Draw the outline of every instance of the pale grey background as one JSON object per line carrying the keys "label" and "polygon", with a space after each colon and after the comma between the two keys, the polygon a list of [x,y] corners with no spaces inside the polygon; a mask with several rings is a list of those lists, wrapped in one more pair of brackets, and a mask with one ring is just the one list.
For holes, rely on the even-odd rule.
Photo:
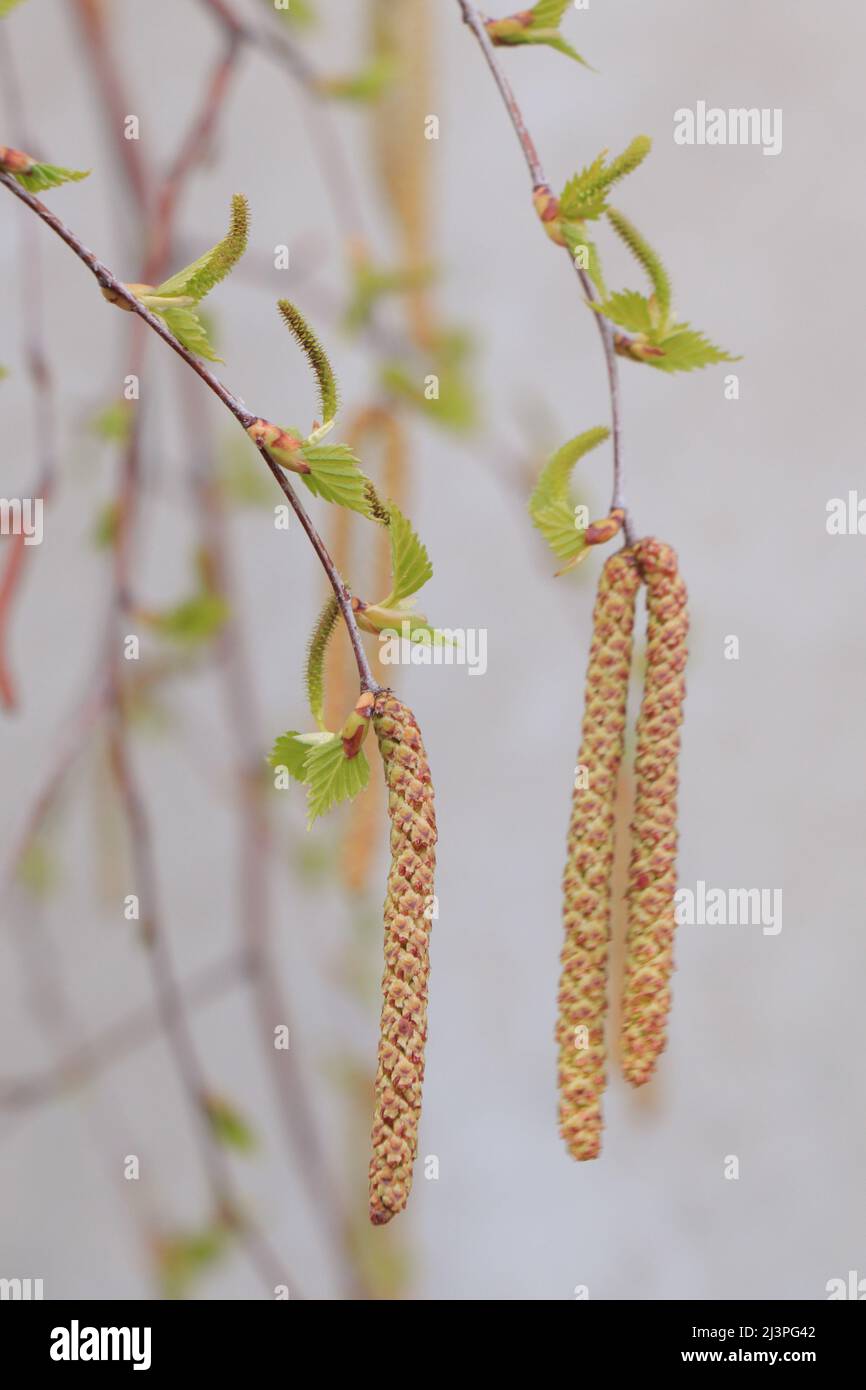
{"label": "pale grey background", "polygon": [[[556,184],[607,145],[616,151],[640,130],[654,136],[655,153],[618,199],[665,253],[683,315],[742,354],[740,401],[724,400],[722,369],[678,379],[623,367],[629,494],[639,528],[675,543],[689,583],[695,632],[683,757],[681,883],[784,889],[784,929],[685,927],[680,935],[671,1042],[650,1096],[636,1098],[612,1075],[602,1160],[575,1167],[556,1135],[553,1030],[560,939],[559,882],[595,574],[557,582],[510,479],[536,419],[542,450],[607,417],[599,347],[565,262],[538,236],[519,150],[480,56],[451,2],[437,0],[436,242],[448,315],[477,329],[488,431],[471,442],[417,430],[415,517],[437,566],[425,603],[437,622],[488,628],[489,673],[479,680],[458,669],[399,673],[399,688],[417,710],[435,772],[441,833],[422,1153],[439,1155],[439,1183],[418,1180],[407,1218],[416,1298],[568,1299],[581,1283],[597,1298],[822,1298],[827,1279],[866,1268],[862,978],[866,967],[863,879],[866,659],[860,613],[866,538],[826,536],[826,500],[862,486],[862,70],[866,17],[856,2],[600,0],[568,22],[575,43],[601,71],[593,77],[546,50],[505,55],[531,129]],[[47,1296],[146,1297],[152,1290],[116,1170],[124,1152],[141,1152],[155,1207],[191,1224],[205,1211],[197,1154],[163,1044],[155,1043],[111,1074],[99,1093],[116,1129],[116,1153],[94,1140],[80,1099],[16,1119],[0,1142],[0,1274],[43,1276]],[[1,724],[0,836],[7,850],[96,655],[108,582],[105,560],[86,544],[99,497],[109,495],[114,454],[83,439],[81,422],[119,387],[123,329],[62,245],[29,222],[43,253],[53,365],[62,388],[63,484],[31,567],[13,638],[25,712]],[[222,785],[225,731],[213,681],[177,690],[181,727],[135,745],[158,835],[165,920],[184,973],[233,941],[233,819]],[[250,196],[255,249],[320,241],[319,284],[340,289],[343,260],[295,94],[251,53],[233,92],[216,159],[187,195],[181,225],[196,247],[213,241],[233,189]],[[51,194],[53,206],[120,272],[126,211],[74,34],[60,0],[32,0],[7,22],[39,140],[61,162],[94,167],[89,182]],[[378,1009],[348,1004],[333,976],[354,921],[340,892],[303,888],[274,868],[282,968],[295,1005],[294,1057],[318,1086],[335,1164],[365,1168],[365,1151],[345,1152],[340,1096],[323,1078],[328,1055],[347,1046],[373,1061]],[[194,1028],[215,1085],[243,1103],[265,1138],[258,1157],[238,1163],[238,1179],[310,1294],[334,1296],[334,1272],[285,1162],[248,1003],[241,992],[197,1015]],[[116,907],[96,893],[92,779],[86,763],[70,790],[61,887],[46,913],[50,939],[83,1017],[93,1025],[150,996],[142,958]],[[265,513],[248,513],[232,527],[267,735],[303,718],[300,656],[321,581],[303,537],[272,532]],[[217,43],[211,26],[192,0],[114,3],[148,149],[174,144]],[[292,281],[274,271],[272,288],[234,281],[218,293],[226,380],[264,414],[303,421],[312,398],[303,367],[282,336],[270,302]],[[154,604],[176,600],[188,580],[188,522],[179,517],[183,447],[170,362],[154,344],[147,378],[157,416],[140,590]],[[25,211],[0,203],[0,359],[15,371],[1,389],[3,495],[26,493],[35,458],[28,383],[21,365],[16,239]],[[697,101],[784,109],[784,150],[775,160],[752,148],[677,148],[672,111]],[[9,928],[0,942],[1,1073],[25,1073],[53,1055],[27,1008]],[[321,65],[350,67],[359,52],[362,5],[321,0],[326,21],[308,43]],[[350,404],[364,397],[372,365],[322,321]],[[196,1290],[203,1297],[260,1297],[247,1265],[233,1258]],[[362,116],[339,116],[374,225]],[[607,457],[584,466],[593,502],[605,499]],[[298,806],[279,821],[286,844],[304,832]],[[740,661],[723,659],[724,635],[740,637]],[[723,1180],[727,1154],[740,1156],[740,1181]]]}

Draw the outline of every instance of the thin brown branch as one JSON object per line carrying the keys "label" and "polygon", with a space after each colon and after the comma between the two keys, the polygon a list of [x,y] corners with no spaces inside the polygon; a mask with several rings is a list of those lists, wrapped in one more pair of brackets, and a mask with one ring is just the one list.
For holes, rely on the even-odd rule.
{"label": "thin brown branch", "polygon": [[[45,505],[54,490],[56,479],[57,444],[56,402],[52,375],[45,346],[44,309],[39,249],[22,227],[20,241],[20,294],[24,327],[23,355],[32,388],[34,431],[39,457],[39,465],[33,488],[33,497]],[[18,703],[9,654],[10,625],[24,573],[29,550],[23,530],[8,537],[3,548],[3,563],[0,575],[0,705],[12,711]],[[0,48],[7,120],[23,147],[30,148],[23,112],[23,96],[6,36],[0,34]]]}
{"label": "thin brown branch", "polygon": [[143,283],[157,283],[162,279],[172,242],[177,202],[189,174],[206,154],[213,136],[217,120],[222,110],[239,55],[238,35],[230,30],[224,53],[215,64],[201,108],[161,186],[152,223],[153,233],[143,273]]}
{"label": "thin brown branch", "polygon": [[224,507],[215,473],[213,455],[202,398],[189,390],[190,378],[184,377],[183,405],[186,413],[191,481],[211,585],[226,603],[227,616],[218,638],[217,653],[224,684],[227,728],[236,753],[233,772],[239,815],[239,883],[238,911],[259,1033],[277,1101],[278,1114],[290,1151],[299,1157],[309,1191],[318,1204],[336,1250],[341,1253],[351,1274],[353,1296],[365,1297],[367,1292],[357,1267],[352,1231],[343,1196],[334,1182],[300,1065],[291,1053],[274,1048],[274,1029],[282,1024],[293,1034],[289,1003],[279,983],[279,971],[273,953],[271,912],[268,888],[268,866],[272,848],[265,787],[261,777],[262,753],[257,705],[243,634],[237,619]]}
{"label": "thin brown branch", "polygon": [[[493,44],[477,9],[469,0],[457,0],[465,22],[475,36],[494,79],[512,123],[526,161],[532,181],[533,191],[550,188],[544,169],[522,114],[522,110],[506,77]],[[618,365],[613,329],[603,315],[594,313],[603,348],[609,389],[613,454],[613,481],[611,511],[617,508],[624,512],[623,530],[626,544],[633,545],[635,537],[626,497]],[[591,303],[596,298],[594,288],[586,271],[578,265],[565,248],[586,297]]]}
{"label": "thin brown branch", "polygon": [[342,232],[346,217],[356,236],[363,236],[363,220],[360,205],[356,199],[347,160],[332,123],[321,81],[304,54],[277,27],[252,25],[242,20],[225,0],[202,0],[205,6],[230,37],[254,49],[279,66],[293,84],[299,87],[306,98],[302,112],[311,143],[317,150],[317,163],[326,187],[338,228]]}
{"label": "thin brown branch", "polygon": [[[130,1012],[83,1043],[67,1040],[62,1061],[57,1065],[29,1075],[14,1077],[0,1077],[0,1107],[10,1110],[21,1110],[35,1107],[86,1084],[135,1053],[154,1039],[162,1031],[162,1021],[151,1007],[143,1007]],[[249,968],[248,953],[236,952],[204,968],[182,985],[186,1010],[204,1007],[242,985]]]}
{"label": "thin brown branch", "polygon": [[91,67],[95,83],[100,92],[107,115],[108,128],[113,137],[113,146],[119,166],[123,172],[140,216],[146,212],[150,201],[150,175],[145,163],[139,141],[124,138],[124,122],[131,110],[120,80],[120,70],[112,47],[109,29],[102,0],[74,0],[73,8],[84,40],[83,48]]}
{"label": "thin brown branch", "polygon": [[111,763],[129,832],[140,911],[141,934],[149,962],[157,1011],[177,1069],[178,1076],[192,1110],[196,1134],[218,1221],[236,1234],[265,1283],[271,1290],[279,1283],[289,1284],[293,1292],[299,1286],[287,1277],[282,1261],[241,1207],[227,1159],[212,1129],[208,1107],[209,1090],[188,1020],[185,999],[175,972],[168,939],[161,920],[156,871],[150,824],[129,754],[125,721],[115,707],[110,729]]}
{"label": "thin brown branch", "polygon": [[[110,301],[124,305],[146,323],[205,383],[246,431],[256,418],[216,377],[204,363],[185,348],[158,317],[149,310],[123,284],[46,205],[22,187],[8,174],[0,172],[0,182],[56,233],[91,272]],[[319,559],[333,589],[353,647],[362,690],[375,691],[380,688],[371,671],[352,609],[349,589],[338,572],[323,541],[291,484],[264,444],[257,444],[258,450],[290,504]]]}

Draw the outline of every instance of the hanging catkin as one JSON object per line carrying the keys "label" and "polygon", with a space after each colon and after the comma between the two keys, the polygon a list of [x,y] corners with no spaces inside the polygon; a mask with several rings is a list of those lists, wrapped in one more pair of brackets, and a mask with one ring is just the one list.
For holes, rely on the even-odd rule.
{"label": "hanging catkin", "polygon": [[676,880],[678,763],[685,684],[688,627],[687,594],[672,547],[648,538],[637,543],[634,553],[647,589],[647,653],[644,692],[637,726],[635,803],[631,827],[632,841],[628,883],[628,919],[620,1046],[623,1073],[634,1086],[647,1082],[666,1043],[666,1022],[670,1004],[670,980],[673,968],[674,903]]}
{"label": "hanging catkin", "polygon": [[418,726],[410,710],[387,690],[376,698],[372,717],[384,767],[391,827],[391,862],[384,911],[385,938],[383,996],[370,1169],[370,1220],[381,1226],[406,1207],[418,1140],[426,1035],[430,919],[427,915],[433,892],[435,861],[436,825],[430,771]]}
{"label": "hanging catkin", "polygon": [[[600,1149],[602,1124],[601,1099],[605,1081],[604,1022],[605,1018],[610,906],[610,883],[614,852],[614,800],[623,747],[636,595],[641,578],[632,552],[622,550],[607,560],[600,578],[593,620],[593,635],[587,674],[582,738],[568,839],[563,908],[565,939],[562,954],[556,1039],[559,1045],[560,1132],[574,1158],[582,1160],[596,1157]],[[587,785],[583,787],[580,769],[586,769]]]}

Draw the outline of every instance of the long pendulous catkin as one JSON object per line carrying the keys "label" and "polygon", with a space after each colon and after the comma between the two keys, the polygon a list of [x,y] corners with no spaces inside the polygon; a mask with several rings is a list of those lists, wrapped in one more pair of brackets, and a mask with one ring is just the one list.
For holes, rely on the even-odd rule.
{"label": "long pendulous catkin", "polygon": [[635,557],[647,590],[647,656],[643,698],[637,726],[635,803],[631,826],[632,842],[627,892],[628,914],[620,1048],[623,1073],[634,1086],[647,1082],[666,1043],[666,1023],[670,1005],[670,982],[673,966],[674,905],[676,882],[678,761],[685,689],[688,624],[686,587],[678,571],[677,556],[671,547],[651,538],[636,543]]}
{"label": "long pendulous catkin", "polygon": [[417,1148],[426,1043],[430,918],[428,913],[433,891],[437,833],[430,771],[418,726],[410,710],[388,691],[381,692],[374,705],[373,722],[383,762],[388,796],[391,860],[384,911],[385,938],[383,996],[370,1169],[370,1218],[374,1225],[383,1225],[407,1206]]}
{"label": "long pendulous catkin", "polygon": [[[623,748],[636,596],[641,578],[632,552],[622,550],[608,559],[601,574],[594,612],[592,642],[587,674],[584,717],[563,884],[563,918],[565,937],[562,954],[556,1039],[559,1045],[559,1117],[561,1134],[575,1159],[593,1159],[600,1151],[602,1123],[601,1100],[605,1082],[605,1050],[604,1035],[610,907],[610,883],[614,852],[614,801]],[[586,769],[587,785],[583,785],[581,769]]]}

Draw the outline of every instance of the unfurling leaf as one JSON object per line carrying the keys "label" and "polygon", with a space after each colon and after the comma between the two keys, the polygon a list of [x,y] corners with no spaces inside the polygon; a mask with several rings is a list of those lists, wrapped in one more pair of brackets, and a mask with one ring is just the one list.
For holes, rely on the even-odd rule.
{"label": "unfurling leaf", "polygon": [[559,26],[570,0],[540,0],[534,7],[499,20],[493,19],[484,21],[488,36],[495,45],[512,46],[527,44],[546,44],[588,67],[586,62],[563,37],[559,31]]}
{"label": "unfurling leaf", "polygon": [[597,219],[606,209],[606,197],[610,187],[639,167],[650,151],[652,142],[648,136],[640,135],[633,140],[623,153],[607,164],[605,150],[593,162],[568,181],[559,200],[559,216],[564,221]]}
{"label": "unfurling leaf", "polygon": [[335,416],[338,403],[338,395],[335,377],[329,360],[317,337],[296,306],[282,298],[276,305],[284,321],[305,354],[317,380],[322,424],[329,424]]}
{"label": "unfurling leaf", "polygon": [[572,439],[556,452],[543,468],[529,502],[529,510],[534,524],[545,538],[558,558],[574,563],[587,546],[585,530],[576,526],[574,506],[570,494],[570,479],[575,464],[587,453],[610,436],[607,427],[596,427]]}
{"label": "unfurling leaf", "polygon": [[[170,331],[189,352],[210,361],[222,362],[209,341],[207,327],[194,308],[210,291],[228,275],[246,249],[248,230],[248,205],[243,195],[234,195],[232,199],[230,228],[224,239],[197,260],[181,270],[157,287],[144,284],[131,284],[126,286],[148,309],[162,319]],[[108,291],[103,290],[104,296],[121,307],[130,307]]]}
{"label": "unfurling leaf", "polygon": [[633,224],[617,209],[609,208],[607,214],[614,229],[646,273],[653,287],[653,294],[648,298],[637,292],[628,290],[603,296],[601,303],[593,303],[589,306],[634,337],[616,337],[616,348],[620,355],[667,372],[690,371],[718,362],[740,360],[731,356],[685,322],[671,322],[671,283],[661,259]]}
{"label": "unfurling leaf", "polygon": [[418,592],[431,577],[433,570],[427,551],[407,519],[394,504],[390,505],[389,535],[391,551],[392,590],[381,606],[385,608],[395,607],[399,602]]}
{"label": "unfurling leaf", "polygon": [[22,187],[33,194],[45,191],[69,182],[77,182],[89,176],[90,170],[82,171],[74,170],[33,161],[26,170],[18,172],[13,171],[13,175]]}
{"label": "unfurling leaf", "polygon": [[246,250],[248,234],[249,212],[247,200],[243,195],[237,194],[232,196],[230,227],[225,237],[201,257],[165,281],[152,292],[155,296],[182,297],[196,303],[202,299],[229,274]]}
{"label": "unfurling leaf", "polygon": [[624,215],[613,208],[609,208],[607,215],[614,229],[645,271],[652,285],[657,306],[662,324],[666,324],[670,310],[671,298],[671,286],[669,278],[662,261],[638,230]]}
{"label": "unfurling leaf", "polygon": [[320,728],[324,730],[325,662],[328,645],[337,624],[339,612],[336,596],[332,593],[325,602],[309,640],[305,675],[308,700],[313,717]]}

